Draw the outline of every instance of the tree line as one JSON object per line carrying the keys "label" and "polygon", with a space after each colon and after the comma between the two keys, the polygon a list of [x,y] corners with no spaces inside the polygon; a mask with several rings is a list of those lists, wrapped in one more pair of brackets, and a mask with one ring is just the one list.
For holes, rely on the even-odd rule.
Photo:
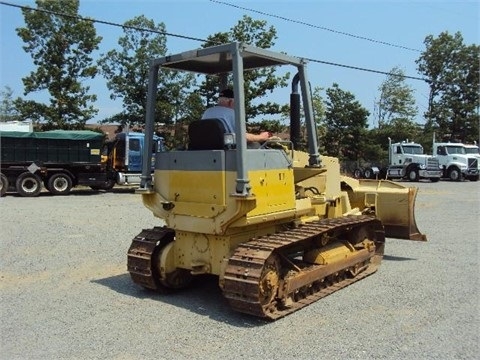
{"label": "tree line", "polygon": [[[14,97],[8,85],[1,93],[0,113],[2,121],[27,119],[41,125],[42,129],[82,129],[98,112],[94,105],[97,98],[84,81],[99,76],[105,77],[111,99],[122,100],[122,111],[101,121],[107,123],[115,123],[141,126],[145,120],[149,59],[168,55],[166,26],[163,22],[157,23],[142,15],[126,21],[116,48],[101,54],[98,60],[94,60],[92,54],[99,49],[102,38],[97,35],[93,21],[78,16],[79,0],[56,2],[36,0],[37,10],[22,8],[25,26],[15,29],[24,43],[23,49],[29,53],[36,68],[22,79],[24,86],[24,96],[39,91],[48,92],[48,104]],[[426,124],[420,125],[414,121],[419,113],[414,98],[414,90],[406,84],[404,70],[394,66],[379,87],[379,97],[374,110],[377,126],[369,130],[368,121],[370,112],[358,102],[353,94],[335,84],[326,89],[315,87],[312,94],[320,144],[329,144],[320,149],[321,153],[351,161],[372,160],[386,157],[388,136],[396,140],[413,139],[423,144],[428,152],[434,131],[438,139],[470,143],[479,140],[479,109],[480,105],[479,82],[480,45],[465,45],[461,33],[443,32],[436,37],[429,35],[424,39],[425,49],[416,61],[418,71],[429,83],[428,108],[423,115]],[[205,107],[215,103],[220,84],[218,78],[211,76],[200,77],[192,74],[169,71],[160,74],[156,108],[156,122],[180,128],[201,117]],[[279,75],[274,67],[245,72],[245,101],[248,118],[259,120],[253,125],[278,133],[286,130],[285,120],[289,117],[289,105],[270,101],[267,96],[275,89],[288,86],[291,73]],[[257,20],[245,15],[228,31],[211,34],[201,46],[205,47],[236,41],[267,49],[274,46],[277,35],[276,29],[262,20]],[[165,132],[168,142],[172,148],[185,139]]]}

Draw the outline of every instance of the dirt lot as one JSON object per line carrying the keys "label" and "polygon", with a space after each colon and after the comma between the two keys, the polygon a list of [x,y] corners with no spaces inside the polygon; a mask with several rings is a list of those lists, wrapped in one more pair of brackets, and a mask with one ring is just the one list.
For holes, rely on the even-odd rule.
{"label": "dirt lot", "polygon": [[141,229],[160,224],[142,204],[139,196],[127,190],[104,193],[77,191],[66,198],[44,194],[37,198],[23,198],[11,195],[0,199],[1,275],[1,359],[317,359],[475,359],[480,352],[479,264],[478,243],[480,236],[480,183],[443,181],[439,183],[419,183],[416,211],[417,224],[430,240],[424,243],[387,239],[385,260],[377,273],[300,311],[272,323],[233,312],[223,298],[214,278],[201,278],[189,289],[166,297],[143,290],[132,283],[126,270],[126,253],[131,240]]}

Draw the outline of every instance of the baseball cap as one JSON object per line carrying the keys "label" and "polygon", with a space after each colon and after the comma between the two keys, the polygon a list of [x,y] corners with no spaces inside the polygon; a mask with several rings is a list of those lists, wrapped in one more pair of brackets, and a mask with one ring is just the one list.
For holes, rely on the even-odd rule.
{"label": "baseball cap", "polygon": [[222,97],[233,99],[234,97],[234,95],[233,90],[229,89],[225,89],[221,91],[220,90],[219,96]]}

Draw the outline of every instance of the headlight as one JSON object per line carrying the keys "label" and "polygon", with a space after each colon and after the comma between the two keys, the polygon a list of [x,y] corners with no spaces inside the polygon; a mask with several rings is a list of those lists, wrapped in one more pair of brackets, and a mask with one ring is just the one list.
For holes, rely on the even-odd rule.
{"label": "headlight", "polygon": [[224,145],[227,147],[231,147],[236,143],[235,138],[235,134],[233,133],[225,133],[224,136]]}

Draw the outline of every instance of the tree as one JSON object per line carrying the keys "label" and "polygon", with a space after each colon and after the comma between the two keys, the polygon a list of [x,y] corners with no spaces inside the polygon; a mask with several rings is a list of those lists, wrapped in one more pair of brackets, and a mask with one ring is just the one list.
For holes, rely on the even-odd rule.
{"label": "tree", "polygon": [[390,72],[385,81],[379,86],[380,96],[380,100],[376,103],[378,111],[378,121],[379,127],[389,123],[394,120],[402,120],[414,123],[414,119],[418,112],[413,94],[413,89],[405,84],[405,78],[404,71],[398,67],[394,67]]}
{"label": "tree", "polygon": [[387,166],[389,138],[391,138],[393,142],[399,142],[409,140],[414,141],[418,143],[425,144],[425,151],[430,148],[431,141],[432,139],[425,136],[422,126],[412,121],[407,121],[402,118],[396,118],[380,127],[372,129],[368,132],[368,138],[370,139],[365,148],[364,159],[385,165]]}
{"label": "tree", "polygon": [[0,122],[15,121],[20,120],[21,118],[14,104],[13,95],[13,90],[9,86],[5,86],[5,90],[0,91],[1,100],[0,105]]}
{"label": "tree", "polygon": [[430,85],[429,102],[428,110],[425,115],[427,120],[426,128],[436,129],[438,137],[465,142],[471,142],[478,139],[479,129],[479,117],[478,110],[480,106],[480,95],[479,91],[480,73],[479,69],[480,57],[480,45],[464,45],[462,35],[458,32],[452,36],[447,32],[442,32],[436,39],[431,35],[426,37],[424,42],[426,49],[416,61],[420,73],[427,77]]}
{"label": "tree", "polygon": [[[166,32],[165,24],[161,23],[158,24],[142,15],[129,20],[124,23],[124,35],[118,39],[120,50],[114,49],[102,55],[98,63],[104,76],[107,80],[107,85],[111,93],[111,99],[121,98],[123,102],[123,111],[107,120],[122,123],[141,124],[145,123],[146,107],[150,60],[165,55],[167,51],[165,31]],[[173,123],[183,116],[183,105],[188,97],[190,88],[194,78],[190,75],[182,74],[173,71],[169,72],[163,71],[159,75],[159,85],[156,108],[156,121],[169,124]],[[152,31],[142,31],[137,29],[149,29]]]}
{"label": "tree", "polygon": [[413,89],[405,83],[405,78],[404,71],[398,67],[393,67],[386,79],[379,87],[380,97],[376,103],[378,120],[378,128],[369,131],[369,136],[372,141],[368,144],[365,155],[365,159],[378,161],[383,160],[387,157],[388,142],[388,138],[398,141],[409,139],[418,141],[421,131],[420,126],[413,121],[418,112],[413,95]]}
{"label": "tree", "polygon": [[88,94],[89,87],[82,84],[84,80],[93,78],[97,72],[97,68],[94,64],[90,54],[97,49],[102,37],[96,37],[96,31],[91,21],[78,18],[79,0],[59,1],[48,1],[36,0],[37,10],[23,9],[22,12],[24,16],[26,27],[16,28],[18,36],[27,44],[23,47],[26,52],[30,54],[37,68],[26,77],[22,79],[24,86],[24,95],[40,91],[46,91],[50,95],[49,104],[28,100],[17,99],[15,103],[22,116],[38,122],[46,122],[45,128],[83,128],[85,123],[98,112],[90,103],[96,101],[96,96]]}
{"label": "tree", "polygon": [[326,131],[325,138],[327,155],[338,157],[347,160],[357,160],[363,157],[366,146],[366,138],[369,112],[357,101],[352,93],[340,89],[338,84],[334,83],[332,87],[326,90],[327,99],[326,104],[325,123]]}
{"label": "tree", "polygon": [[[269,101],[262,102],[261,99],[278,87],[285,87],[290,76],[289,73],[281,76],[276,76],[276,69],[272,67],[255,70],[251,70],[244,73],[245,90],[245,101],[247,118],[252,119],[264,115],[278,115],[288,111],[288,105],[282,105]],[[263,20],[253,20],[251,17],[244,15],[242,19],[227,32],[219,32],[208,37],[208,41],[202,47],[207,47],[236,41],[262,48],[267,49],[274,45],[274,41],[277,37],[275,28],[272,26],[267,29],[267,22]],[[206,98],[206,106],[211,105],[216,102],[217,96],[221,85],[220,81],[217,77],[207,76],[201,85],[199,91],[202,96]]]}
{"label": "tree", "polygon": [[[314,115],[315,122],[317,126],[317,136],[319,140],[319,149],[320,153],[325,153],[326,149],[325,143],[326,139],[325,138],[326,134],[325,115],[326,111],[325,106],[325,101],[321,95],[323,88],[319,87],[314,87],[312,94],[312,104]],[[305,133],[304,137],[307,135]]]}
{"label": "tree", "polygon": [[312,105],[314,113],[315,122],[317,125],[321,125],[326,113],[325,105],[325,101],[322,96],[321,93],[324,89],[320,87],[316,86],[318,87],[314,87],[312,94]]}

